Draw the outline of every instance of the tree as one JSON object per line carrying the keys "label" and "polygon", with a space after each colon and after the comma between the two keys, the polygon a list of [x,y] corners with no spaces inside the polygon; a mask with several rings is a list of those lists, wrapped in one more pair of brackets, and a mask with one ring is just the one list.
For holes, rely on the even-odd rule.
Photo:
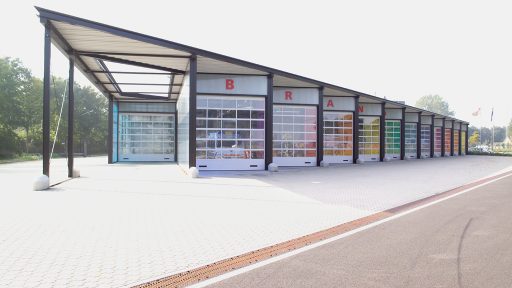
{"label": "tree", "polygon": [[494,143],[501,142],[505,141],[506,133],[506,127],[501,127],[495,126],[494,129]]}
{"label": "tree", "polygon": [[43,84],[41,80],[36,77],[32,78],[32,83],[29,88],[23,96],[19,103],[20,107],[19,120],[19,124],[23,129],[25,133],[25,152],[28,153],[31,149],[32,141],[41,130],[42,110],[42,104]]}
{"label": "tree", "polygon": [[508,137],[512,142],[512,118],[507,128],[507,133]]}
{"label": "tree", "polygon": [[478,130],[474,130],[470,137],[469,137],[468,141],[470,146],[476,146],[480,144],[479,134]]}
{"label": "tree", "polygon": [[22,117],[19,116],[23,114],[23,104],[26,97],[32,91],[32,76],[30,70],[24,67],[19,59],[4,58],[0,58],[0,156],[5,157],[20,152],[19,138],[15,131],[22,123]]}
{"label": "tree", "polygon": [[479,128],[478,128],[475,126],[469,126],[468,129],[468,135],[473,135],[475,131],[478,131],[479,133]]}
{"label": "tree", "polygon": [[106,146],[106,141],[108,133],[108,104],[107,100],[103,95],[99,94],[90,86],[81,87],[81,86],[75,83],[75,135],[78,143],[87,141],[88,149],[91,153],[104,153],[107,151]]}
{"label": "tree", "polygon": [[24,67],[19,59],[4,58],[0,58],[0,124],[11,129],[17,128],[20,123],[20,119],[19,115],[22,111],[20,103],[23,99],[32,89],[32,76],[30,70]]}
{"label": "tree", "polygon": [[[74,113],[74,139],[77,146],[87,142],[88,151],[92,153],[106,153],[106,142],[108,131],[108,105],[107,100],[103,95],[99,94],[90,86],[84,86],[74,83],[75,108]],[[54,153],[65,153],[66,147],[68,121],[67,117],[68,113],[68,99],[67,82],[65,79],[54,77],[52,80],[52,99],[51,136],[52,142],[55,136],[58,120],[63,98],[63,94],[65,93],[64,105],[55,147]],[[81,149],[75,149],[77,152]]]}
{"label": "tree", "polygon": [[450,110],[449,105],[441,96],[437,95],[426,95],[422,97],[416,102],[416,107],[448,116],[454,116],[455,114],[454,112]]}
{"label": "tree", "polygon": [[489,144],[490,146],[492,139],[492,130],[489,128],[485,127],[481,127],[480,130],[480,139],[482,144]]}
{"label": "tree", "polygon": [[[40,153],[42,145],[42,104],[43,84],[41,80],[32,76],[31,71],[23,65],[19,59],[0,58],[0,157],[10,157],[23,151],[30,153]],[[75,83],[74,87],[75,95],[75,126],[74,135],[77,146],[82,142],[87,141],[89,149],[92,153],[105,153],[108,127],[107,121],[108,109],[107,101],[105,97],[89,86],[81,86]],[[67,80],[52,76],[50,91],[51,95],[50,110],[50,142],[55,138],[57,125],[62,104],[64,106],[55,148],[55,153],[62,153],[66,152],[68,92],[66,91]]]}

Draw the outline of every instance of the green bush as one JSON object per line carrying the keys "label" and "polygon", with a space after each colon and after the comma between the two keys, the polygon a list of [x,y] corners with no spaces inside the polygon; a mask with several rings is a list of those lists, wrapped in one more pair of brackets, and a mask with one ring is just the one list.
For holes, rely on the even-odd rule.
{"label": "green bush", "polygon": [[21,149],[22,147],[21,142],[18,136],[13,131],[2,126],[0,126],[0,158],[12,158],[17,154],[21,153]]}
{"label": "green bush", "polygon": [[472,151],[468,151],[468,155],[477,155],[494,156],[507,156],[512,157],[512,152],[490,152]]}

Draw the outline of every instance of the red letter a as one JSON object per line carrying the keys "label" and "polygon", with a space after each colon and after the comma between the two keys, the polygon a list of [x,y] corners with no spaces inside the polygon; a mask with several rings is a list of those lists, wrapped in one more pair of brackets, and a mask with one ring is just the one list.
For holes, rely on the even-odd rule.
{"label": "red letter a", "polygon": [[327,107],[334,107],[334,104],[332,99],[329,99],[327,103]]}

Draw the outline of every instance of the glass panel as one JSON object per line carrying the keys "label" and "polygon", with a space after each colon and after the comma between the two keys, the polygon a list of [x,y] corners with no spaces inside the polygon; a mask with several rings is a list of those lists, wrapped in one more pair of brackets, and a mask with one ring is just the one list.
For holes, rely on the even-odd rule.
{"label": "glass panel", "polygon": [[385,154],[394,155],[400,155],[401,151],[401,135],[400,131],[401,121],[397,120],[385,120]]}
{"label": "glass panel", "polygon": [[359,133],[358,137],[359,143],[359,154],[363,156],[369,156],[380,155],[380,117],[368,117],[359,117]]}
{"label": "glass panel", "polygon": [[431,144],[430,140],[431,136],[431,126],[429,125],[422,125],[421,130],[421,153],[424,155],[430,155],[430,148]]}
{"label": "glass panel", "polygon": [[444,142],[445,148],[445,155],[450,155],[451,151],[451,129],[447,128],[445,128],[445,144]]}
{"label": "glass panel", "polygon": [[[128,158],[133,154],[146,155],[158,155],[165,154],[167,155],[174,154],[175,124],[174,115],[154,115],[130,113],[122,113],[120,115],[119,144],[118,142],[120,156]],[[197,119],[196,122],[199,128],[206,128],[206,120]],[[206,146],[206,141],[197,143],[202,147]],[[205,137],[205,130],[200,130],[200,136]],[[125,127],[140,127],[128,129]]]}
{"label": "glass panel", "polygon": [[316,107],[286,106],[274,105],[273,109],[274,121],[273,126],[274,132],[273,144],[274,150],[273,155],[276,157],[316,157],[316,143],[317,139],[316,128]]}
{"label": "glass panel", "polygon": [[210,141],[207,141],[206,147],[197,148],[206,158],[200,159],[264,159],[264,123],[265,117],[264,106],[265,98],[222,96],[198,96],[198,102],[208,102],[208,109],[206,118],[207,128],[204,132],[198,129],[196,132],[196,141],[200,141],[206,137]]}
{"label": "glass panel", "polygon": [[[352,113],[330,112],[324,112],[324,127],[346,127],[351,129],[335,128],[324,128],[324,155],[333,156],[352,156],[353,153],[352,148],[353,137],[352,130],[353,121],[352,123]],[[347,117],[348,114],[351,117]],[[316,142],[315,145],[316,148]]]}
{"label": "glass panel", "polygon": [[440,127],[435,127],[434,130],[434,153],[438,154],[436,155],[441,155],[442,148],[441,144],[442,146],[441,140],[442,142],[442,128]]}
{"label": "glass panel", "polygon": [[417,123],[405,123],[405,153],[407,155],[416,155],[417,147]]}
{"label": "glass panel", "polygon": [[458,130],[454,130],[453,132],[454,136],[453,142],[454,148],[453,146],[454,150],[454,154],[458,155],[459,149],[459,132]]}
{"label": "glass panel", "polygon": [[461,154],[464,155],[465,155],[466,143],[466,131],[461,131]]}

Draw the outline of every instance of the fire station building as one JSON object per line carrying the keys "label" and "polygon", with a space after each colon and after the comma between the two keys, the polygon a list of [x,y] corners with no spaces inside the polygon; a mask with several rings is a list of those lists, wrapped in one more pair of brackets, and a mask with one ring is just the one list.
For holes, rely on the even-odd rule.
{"label": "fire station building", "polygon": [[[466,155],[468,146],[468,122],[331,84],[166,40],[59,13],[37,7],[40,19],[45,28],[45,56],[43,140],[43,173],[49,176],[49,120],[51,43],[69,59],[70,69],[69,82],[73,83],[73,67],[77,68],[109,99],[109,124],[108,163],[131,161],[170,161],[186,167],[196,167],[200,170],[265,170],[272,163],[278,166],[313,166],[441,157]],[[69,89],[69,122],[73,123],[73,90]],[[73,125],[69,125],[68,147],[73,147]],[[74,165],[70,149],[70,168]]]}

